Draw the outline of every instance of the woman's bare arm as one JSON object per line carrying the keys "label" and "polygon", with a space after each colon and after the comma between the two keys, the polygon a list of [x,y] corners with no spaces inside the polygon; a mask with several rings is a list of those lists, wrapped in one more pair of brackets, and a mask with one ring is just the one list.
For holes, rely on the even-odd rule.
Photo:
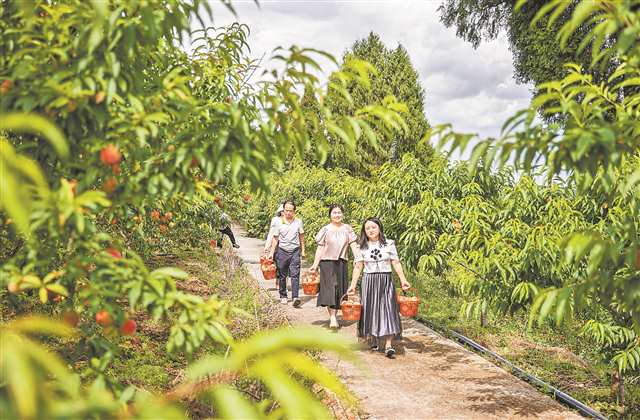
{"label": "woman's bare arm", "polygon": [[347,293],[352,295],[355,291],[357,284],[359,278],[363,270],[364,264],[365,263],[361,261],[359,262],[354,263],[354,268],[353,270],[351,283],[348,289]]}
{"label": "woman's bare arm", "polygon": [[407,289],[411,287],[410,283],[407,281],[404,273],[402,267],[401,262],[398,260],[392,260],[392,265],[399,277],[401,282],[401,286],[403,289]]}
{"label": "woman's bare arm", "polygon": [[317,249],[316,249],[314,261],[312,265],[309,270],[311,273],[315,272],[318,266],[324,252],[324,245],[318,245]]}

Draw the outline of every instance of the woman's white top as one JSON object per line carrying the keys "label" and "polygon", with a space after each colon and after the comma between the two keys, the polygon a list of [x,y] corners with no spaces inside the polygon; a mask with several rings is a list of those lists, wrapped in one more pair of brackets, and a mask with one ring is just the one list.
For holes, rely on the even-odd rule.
{"label": "woman's white top", "polygon": [[392,272],[392,261],[399,261],[399,258],[395,244],[393,240],[387,240],[384,246],[380,245],[379,241],[368,241],[368,248],[363,250],[359,248],[354,260],[356,262],[364,262],[364,273],[369,273]]}

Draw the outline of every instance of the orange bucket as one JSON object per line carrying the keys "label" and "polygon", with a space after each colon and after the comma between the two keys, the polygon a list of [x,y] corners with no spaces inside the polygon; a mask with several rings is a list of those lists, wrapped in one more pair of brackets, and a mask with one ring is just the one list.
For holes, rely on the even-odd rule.
{"label": "orange bucket", "polygon": [[318,273],[310,273],[308,272],[303,275],[302,284],[303,290],[306,295],[317,295],[319,291],[319,285],[320,281],[319,280]]}
{"label": "orange bucket", "polygon": [[[356,321],[360,320],[362,309],[362,305],[358,296],[357,295],[349,296],[345,293],[340,300],[342,313],[342,319],[349,321]],[[346,296],[348,300],[344,300]]]}
{"label": "orange bucket", "polygon": [[420,300],[415,294],[415,289],[413,288],[408,289],[414,292],[414,296],[407,296],[406,294],[407,292],[401,289],[397,289],[397,301],[399,305],[399,311],[402,316],[407,317],[414,317],[417,315],[420,302]]}
{"label": "orange bucket", "polygon": [[276,278],[276,267],[272,260],[266,259],[261,257],[261,262],[260,266],[263,276],[265,280],[272,280]]}

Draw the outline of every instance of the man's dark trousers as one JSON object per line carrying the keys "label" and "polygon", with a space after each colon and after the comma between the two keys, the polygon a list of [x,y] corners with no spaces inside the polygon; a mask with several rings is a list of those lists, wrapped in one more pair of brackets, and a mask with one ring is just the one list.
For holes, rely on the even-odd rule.
{"label": "man's dark trousers", "polygon": [[297,248],[291,251],[284,250],[278,247],[275,253],[275,261],[277,269],[279,292],[280,298],[287,298],[286,279],[288,274],[291,280],[292,298],[295,299],[299,297],[299,285],[301,261],[301,255],[300,248]]}

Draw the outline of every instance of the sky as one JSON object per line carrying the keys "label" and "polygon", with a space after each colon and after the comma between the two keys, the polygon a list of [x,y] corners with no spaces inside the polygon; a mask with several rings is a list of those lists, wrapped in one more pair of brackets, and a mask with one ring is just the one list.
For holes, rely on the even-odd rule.
{"label": "sky", "polygon": [[[259,9],[253,0],[233,0],[236,17],[217,1],[212,2],[214,9],[214,26],[224,26],[236,21],[247,24],[251,31],[249,42],[252,57],[258,58],[266,54],[262,65],[270,67],[267,59],[278,45],[287,48],[292,45],[321,49],[339,58],[356,40],[364,38],[372,31],[379,35],[389,49],[402,44],[408,52],[426,93],[424,112],[431,125],[451,123],[456,131],[480,134],[481,137],[498,136],[503,122],[517,111],[527,106],[531,95],[529,86],[516,84],[513,78],[512,56],[505,36],[490,42],[484,42],[475,50],[465,41],[456,37],[455,28],[447,28],[440,21],[437,9],[442,0],[401,0],[371,1],[351,0],[347,1],[315,0],[261,0]],[[326,75],[337,68],[325,61]]]}

